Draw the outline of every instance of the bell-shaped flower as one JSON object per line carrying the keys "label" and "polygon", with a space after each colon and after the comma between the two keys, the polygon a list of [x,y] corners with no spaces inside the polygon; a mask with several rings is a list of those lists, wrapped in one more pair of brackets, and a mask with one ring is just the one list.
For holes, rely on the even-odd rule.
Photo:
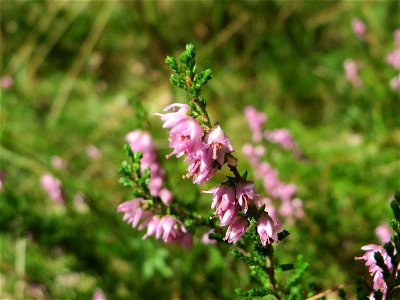
{"label": "bell-shaped flower", "polygon": [[243,235],[247,230],[249,226],[249,224],[248,220],[243,217],[237,216],[233,221],[228,228],[228,229],[224,238],[228,243],[236,243]]}
{"label": "bell-shaped flower", "polygon": [[235,196],[235,191],[234,187],[228,184],[221,184],[221,185],[213,188],[208,191],[204,192],[213,194],[212,199],[212,203],[211,208],[215,209],[214,216],[219,217],[220,219],[221,226],[225,226],[231,224],[233,220],[236,216],[238,212],[238,208]]}
{"label": "bell-shaped flower", "polygon": [[211,147],[212,151],[212,159],[218,161],[219,165],[221,166],[224,164],[225,160],[225,155],[234,151],[234,149],[229,139],[222,130],[220,126],[218,125],[217,125],[205,136],[204,141],[206,143]]}
{"label": "bell-shaped flower", "polygon": [[256,198],[255,186],[254,182],[242,180],[241,180],[237,183],[236,188],[236,197],[239,205],[240,205],[244,212],[247,212],[250,201],[252,201]]}
{"label": "bell-shaped flower", "polygon": [[204,182],[209,180],[218,170],[214,165],[212,157],[211,149],[206,146],[188,155],[185,161],[189,163],[188,169],[188,173],[184,177],[186,178],[193,177],[193,183],[200,184]]}
{"label": "bell-shaped flower", "polygon": [[259,235],[262,245],[264,246],[273,242],[278,242],[278,236],[279,224],[273,221],[273,219],[266,213],[261,216],[258,221],[257,227],[257,231]]}

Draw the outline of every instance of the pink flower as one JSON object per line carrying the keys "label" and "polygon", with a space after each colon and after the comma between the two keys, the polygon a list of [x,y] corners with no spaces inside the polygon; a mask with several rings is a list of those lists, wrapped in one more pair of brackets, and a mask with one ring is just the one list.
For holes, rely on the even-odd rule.
{"label": "pink flower", "polygon": [[289,131],[287,129],[281,128],[282,129],[277,129],[270,131],[265,131],[264,133],[264,137],[268,140],[273,143],[279,144],[281,146],[285,149],[294,149],[295,147],[295,143],[293,138]]}
{"label": "pink flower", "polygon": [[361,87],[363,83],[362,79],[360,78],[358,73],[359,69],[359,65],[351,59],[346,59],[343,64],[343,65],[347,79],[351,82],[354,87]]}
{"label": "pink flower", "polygon": [[96,289],[92,297],[92,300],[107,300],[105,295],[104,294],[101,289]]}
{"label": "pink flower", "polygon": [[185,162],[189,162],[188,173],[183,177],[188,178],[193,176],[193,183],[200,184],[209,180],[217,172],[219,168],[215,166],[213,161],[211,148],[204,146],[203,148],[189,154],[185,160]]}
{"label": "pink flower", "polygon": [[187,248],[191,247],[192,243],[192,239],[190,235],[185,227],[182,222],[176,219],[175,217],[167,215],[162,217],[161,219],[154,217],[152,221],[149,225],[148,230],[144,238],[155,233],[156,239],[162,238],[165,243],[172,243],[179,244],[184,247]]}
{"label": "pink flower", "polygon": [[[117,211],[120,212],[124,213],[123,220],[127,222],[128,224],[132,224],[132,227],[135,228],[139,223],[141,219],[143,219],[143,223],[149,224],[148,223],[151,219],[154,216],[151,213],[142,209],[143,199],[141,198],[137,198],[137,199],[124,202],[118,206]],[[143,228],[139,228],[140,231]]]}
{"label": "pink flower", "polygon": [[378,237],[380,239],[381,243],[386,243],[390,241],[391,239],[391,231],[388,225],[386,224],[381,224],[375,229],[375,233]]}
{"label": "pink flower", "polygon": [[52,156],[51,159],[51,164],[54,168],[59,169],[61,169],[65,167],[65,162],[63,160],[60,156]]}
{"label": "pink flower", "polygon": [[11,76],[7,75],[0,77],[0,89],[4,89],[5,90],[10,89],[13,85],[13,80]]}
{"label": "pink flower", "polygon": [[159,196],[163,203],[168,206],[171,202],[173,197],[172,192],[165,188],[163,188],[164,180],[164,170],[158,162],[157,159],[156,151],[152,136],[148,132],[141,130],[134,130],[127,135],[126,139],[130,145],[133,152],[137,152],[138,151],[142,152],[143,156],[141,160],[141,167],[143,171],[147,166],[150,170],[150,181],[148,186],[150,191],[151,195],[155,196]]}
{"label": "pink flower", "polygon": [[236,190],[236,195],[238,202],[239,206],[240,205],[244,212],[247,212],[249,204],[249,203],[255,199],[256,195],[254,182],[242,180],[237,183]]}
{"label": "pink flower", "polygon": [[242,217],[238,216],[233,220],[233,221],[228,228],[228,229],[224,238],[224,240],[228,241],[228,243],[236,243],[243,235],[247,230],[249,226],[249,224],[248,220]]}
{"label": "pink flower", "polygon": [[233,186],[226,184],[221,184],[220,186],[212,188],[208,191],[205,191],[205,193],[213,193],[211,209],[215,209],[214,216],[218,216],[220,219],[220,225],[225,226],[231,224],[235,218],[238,212],[238,208],[236,204],[235,190]]}
{"label": "pink flower", "polygon": [[367,252],[361,257],[357,257],[354,259],[359,260],[361,259],[365,260],[365,265],[369,267],[369,272],[373,279],[373,289],[382,291],[383,296],[384,300],[387,290],[387,286],[383,276],[383,271],[376,263],[374,256],[375,252],[379,252],[381,255],[385,264],[390,272],[393,272],[393,267],[391,263],[391,259],[384,248],[382,246],[371,244],[361,247],[361,249]]}
{"label": "pink flower", "polygon": [[278,233],[279,227],[280,227],[278,223],[273,221],[273,220],[267,213],[262,215],[258,221],[257,227],[257,231],[260,237],[261,242],[264,247],[267,243],[269,244],[273,242],[278,242]]}
{"label": "pink flower", "polygon": [[353,18],[351,25],[352,29],[356,36],[357,36],[361,39],[365,39],[366,35],[366,27],[364,23],[364,22],[357,18],[355,18],[354,20]]}
{"label": "pink flower", "polygon": [[156,159],[156,153],[152,137],[148,132],[139,129],[130,132],[126,135],[126,139],[131,147],[132,152],[137,152],[139,151],[143,153],[143,157],[141,161],[142,166],[146,167],[150,167],[150,165],[154,163]]}
{"label": "pink flower", "polygon": [[64,204],[64,197],[62,191],[61,185],[61,181],[53,176],[52,174],[48,173],[47,173],[42,176],[41,175],[40,181],[43,188],[44,188],[48,195],[50,199],[51,199],[55,202],[60,204]]}
{"label": "pink flower", "polygon": [[245,117],[253,133],[253,140],[257,142],[262,140],[262,128],[264,124],[267,120],[267,115],[261,112],[258,112],[255,108],[251,106],[247,106],[244,111],[245,115]]}
{"label": "pink flower", "polygon": [[390,84],[390,88],[391,86],[392,90],[400,90],[400,75],[397,76],[391,79]]}
{"label": "pink flower", "polygon": [[162,188],[159,193],[158,195],[162,201],[166,206],[169,206],[171,203],[173,199],[173,193],[169,190],[166,188]]}
{"label": "pink flower", "polygon": [[224,163],[225,161],[225,155],[234,151],[233,147],[229,139],[222,130],[219,125],[217,125],[206,135],[204,141],[211,147],[212,151],[212,158],[218,162],[221,167]]}
{"label": "pink flower", "polygon": [[201,127],[197,121],[191,118],[187,118],[179,123],[174,127],[170,131],[170,148],[174,149],[174,151],[167,155],[167,158],[175,154],[177,158],[185,154],[189,155],[195,152],[195,151],[204,147],[204,144],[202,140],[204,133]]}
{"label": "pink flower", "polygon": [[179,110],[171,113],[162,114],[158,114],[164,122],[163,128],[171,128],[170,133],[170,147],[175,150],[166,156],[168,157],[175,155],[178,157],[182,156],[184,154],[189,154],[195,151],[199,148],[203,148],[203,143],[202,138],[204,133],[201,127],[197,121],[187,115],[189,111],[188,105],[176,103],[166,106],[163,111],[167,111],[172,108],[175,110],[178,106]]}
{"label": "pink flower", "polygon": [[102,153],[100,149],[95,146],[96,145],[90,144],[92,145],[88,145],[86,149],[86,152],[89,157],[93,159],[97,159],[101,157]]}
{"label": "pink flower", "polygon": [[213,239],[210,239],[209,235],[215,232],[216,231],[212,229],[210,230],[209,230],[203,234],[202,239],[202,243],[205,244],[217,244],[217,241]]}
{"label": "pink flower", "polygon": [[400,68],[400,48],[397,49],[390,53],[386,56],[386,62],[391,65],[396,69],[399,70]]}

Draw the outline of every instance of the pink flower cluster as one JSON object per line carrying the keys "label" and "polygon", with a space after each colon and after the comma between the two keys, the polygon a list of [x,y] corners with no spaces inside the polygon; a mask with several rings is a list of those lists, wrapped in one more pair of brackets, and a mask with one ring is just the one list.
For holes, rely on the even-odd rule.
{"label": "pink flower cluster", "polygon": [[[302,206],[302,200],[294,196],[297,190],[296,184],[287,184],[281,181],[277,170],[272,167],[269,163],[261,161],[266,151],[265,147],[262,145],[245,144],[242,149],[243,153],[247,156],[254,171],[255,176],[263,181],[263,185],[265,190],[272,198],[280,200],[281,204],[279,211],[279,215],[286,217],[290,216],[299,219],[304,217],[304,212]],[[288,130],[281,128],[282,129],[270,130],[271,131],[265,130],[262,135],[267,140],[270,142],[279,144],[285,149],[292,149],[297,158],[302,154],[293,138]],[[245,108],[245,116],[254,134],[254,127],[257,131],[256,133],[263,131],[262,127],[262,123],[256,121],[257,127],[249,117],[249,112],[254,116],[262,114],[257,111],[254,107],[249,106]],[[256,203],[260,208],[263,204],[271,217],[274,219],[278,218],[276,209],[272,206],[272,199],[265,197],[257,199]]]}
{"label": "pink flower cluster", "polygon": [[[386,58],[386,62],[391,65],[394,69],[399,70],[400,70],[400,28],[395,30],[394,35],[394,40],[396,45],[396,49],[393,51],[387,54]],[[391,88],[394,90],[400,90],[400,75],[398,75],[391,79],[390,84]]]}
{"label": "pink flower cluster", "polygon": [[[249,225],[249,221],[238,213],[246,214],[250,206],[256,204],[258,197],[255,191],[255,186],[253,182],[244,180],[240,180],[234,185],[230,183],[224,183],[219,186],[213,188],[205,192],[213,194],[211,208],[215,210],[214,216],[219,218],[221,226],[229,226],[224,239],[230,243],[236,243],[248,229]],[[264,214],[259,220],[257,228],[262,244],[265,245],[272,242],[278,242],[277,235],[277,231],[279,227],[268,214]]]}
{"label": "pink flower cluster", "polygon": [[245,106],[244,112],[245,118],[249,125],[252,132],[252,138],[254,142],[260,142],[264,139],[272,143],[279,145],[286,150],[292,150],[297,157],[301,157],[301,153],[296,143],[291,134],[287,129],[283,128],[276,129],[272,130],[263,130],[264,123],[269,119],[266,114],[262,112],[257,111],[253,106]]}
{"label": "pink flower cluster", "polygon": [[59,204],[64,204],[64,196],[62,191],[61,182],[61,181],[49,173],[45,173],[47,174],[42,175],[40,179],[40,182],[42,186],[47,193],[50,199]]}
{"label": "pink flower cluster", "polygon": [[360,64],[351,59],[346,59],[343,64],[343,66],[347,80],[355,87],[361,87],[363,84],[363,82],[359,75]]}
{"label": "pink flower cluster", "polygon": [[141,130],[134,130],[127,135],[126,139],[130,145],[132,151],[134,152],[139,151],[143,153],[143,157],[141,160],[141,167],[143,171],[146,167],[150,169],[150,177],[149,188],[151,195],[160,197],[160,198],[165,205],[169,205],[173,198],[172,192],[168,188],[163,187],[164,181],[164,170],[158,162],[155,148],[154,143],[152,137],[148,132]]}
{"label": "pink flower cluster", "polygon": [[218,124],[206,134],[200,124],[194,119],[188,116],[189,110],[189,106],[185,104],[175,103],[164,108],[164,112],[172,109],[172,112],[164,114],[158,114],[164,122],[163,128],[170,128],[169,137],[170,146],[173,150],[167,157],[167,158],[175,154],[177,158],[186,155],[185,162],[189,163],[187,171],[186,178],[193,177],[193,183],[200,184],[210,179],[221,167],[225,162],[225,155],[234,151],[233,147],[230,141]]}
{"label": "pink flower cluster", "polygon": [[[388,255],[386,251],[382,246],[371,244],[361,247],[362,250],[366,251],[364,255],[360,257],[354,258],[357,260],[365,260],[365,265],[368,266],[370,275],[373,277],[373,288],[375,291],[380,290],[383,295],[382,300],[386,298],[387,289],[387,285],[384,279],[383,270],[378,266],[374,257],[374,252],[379,252],[381,255],[385,264],[390,272],[393,273],[393,267],[390,256]],[[370,299],[374,299],[373,293],[371,292]],[[397,267],[398,272],[400,269],[400,263]]]}
{"label": "pink flower cluster", "polygon": [[[294,196],[297,191],[297,188],[295,184],[289,184],[285,183],[280,180],[278,171],[272,167],[269,163],[261,161],[266,149],[263,146],[259,145],[255,147],[250,144],[245,144],[242,149],[245,155],[249,157],[250,164],[254,170],[255,176],[263,181],[263,185],[266,192],[273,198],[281,201],[281,205],[279,211],[279,215],[286,217],[293,217],[300,219],[304,217],[304,213],[302,205],[302,200]],[[268,198],[261,198],[258,202],[258,206],[266,205],[266,207],[272,216],[276,217],[275,211],[271,206],[272,201]]]}
{"label": "pink flower cluster", "polygon": [[246,106],[244,110],[245,117],[251,129],[252,133],[253,133],[252,138],[255,142],[259,142],[262,140],[263,136],[263,126],[264,124],[268,119],[266,114],[258,111],[253,107],[251,106]]}
{"label": "pink flower cluster", "polygon": [[138,198],[137,199],[124,202],[118,206],[118,212],[124,213],[123,220],[130,224],[135,228],[138,226],[138,231],[147,228],[147,232],[143,237],[143,239],[155,234],[156,239],[162,238],[165,243],[172,243],[180,245],[187,248],[191,247],[192,243],[192,238],[182,222],[178,220],[173,216],[169,215],[163,216],[159,216],[145,209],[145,200]]}

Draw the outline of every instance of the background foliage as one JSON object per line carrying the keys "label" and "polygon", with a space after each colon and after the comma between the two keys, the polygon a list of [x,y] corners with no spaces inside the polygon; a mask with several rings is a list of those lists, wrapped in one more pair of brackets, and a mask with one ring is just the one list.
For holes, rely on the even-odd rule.
{"label": "background foliage", "polygon": [[[362,263],[354,261],[363,244],[378,243],[374,228],[390,219],[388,199],[399,187],[399,95],[390,89],[388,81],[397,74],[385,61],[385,55],[394,48],[393,32],[399,25],[399,5],[394,1],[377,2],[319,1],[50,1],[1,1],[1,62],[0,75],[13,77],[13,87],[1,90],[1,170],[5,175],[0,204],[1,280],[1,299],[89,299],[96,288],[101,288],[109,299],[231,299],[236,287],[250,287],[253,281],[246,266],[229,254],[229,247],[203,245],[198,236],[192,251],[187,251],[150,239],[142,241],[141,234],[131,229],[116,212],[117,204],[129,199],[129,192],[118,184],[117,169],[124,158],[122,147],[126,133],[137,128],[145,128],[154,134],[161,158],[169,152],[167,137],[158,118],[151,115],[172,102],[184,102],[183,93],[170,87],[168,69],[163,62],[166,56],[180,53],[188,41],[197,45],[199,66],[213,69],[214,77],[204,91],[212,120],[220,122],[234,145],[242,168],[248,167],[240,149],[242,144],[250,141],[251,134],[243,117],[243,108],[250,104],[269,115],[268,128],[286,127],[291,130],[305,155],[305,159],[297,160],[284,153],[271,156],[273,165],[279,169],[283,180],[297,183],[307,216],[295,225],[285,225],[292,235],[276,248],[283,264],[300,254],[310,264],[306,274],[317,292],[346,283],[347,293],[354,294],[354,272],[367,272]],[[175,158],[163,162],[168,174],[168,185],[176,194],[185,195],[188,202],[199,202],[207,213],[210,205],[209,195],[203,195],[190,183],[181,183],[185,165]],[[66,198],[65,207],[52,202],[40,186],[39,179],[47,171],[61,179]],[[342,63],[347,57],[362,62],[363,87],[355,88],[345,79]],[[351,19],[360,17],[367,24],[368,40],[360,41],[351,30]],[[99,159],[91,159],[86,152],[88,145],[95,145],[103,153]],[[50,164],[53,156],[60,156],[67,165],[57,170]],[[80,204],[73,200],[77,194],[84,194],[85,204]],[[201,187],[205,189],[216,184],[210,182]]]}

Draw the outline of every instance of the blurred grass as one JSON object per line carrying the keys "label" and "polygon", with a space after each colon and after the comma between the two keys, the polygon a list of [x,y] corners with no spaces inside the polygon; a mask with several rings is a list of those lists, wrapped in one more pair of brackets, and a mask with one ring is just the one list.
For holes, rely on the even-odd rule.
{"label": "blurred grass", "polygon": [[[247,105],[253,105],[269,115],[268,128],[287,127],[292,131],[307,157],[307,161],[296,161],[287,156],[278,157],[273,163],[279,168],[283,180],[297,183],[305,206],[307,218],[289,228],[292,236],[277,249],[283,262],[292,261],[297,254],[302,253],[316,279],[316,291],[352,281],[354,270],[365,271],[361,263],[353,261],[362,245],[378,241],[373,232],[378,223],[389,220],[387,200],[399,187],[399,95],[389,89],[388,81],[397,74],[385,62],[384,56],[394,47],[392,33],[398,25],[399,8],[397,2],[297,1],[159,1],[0,1],[1,21],[1,76],[12,76],[14,83],[11,88],[1,90],[1,169],[6,175],[0,203],[1,253],[1,298],[72,299],[90,298],[95,288],[100,287],[110,299],[232,299],[234,287],[250,287],[252,281],[247,268],[227,254],[227,246],[212,248],[197,243],[191,253],[169,247],[152,240],[141,241],[141,235],[127,226],[116,213],[117,205],[128,198],[128,191],[118,185],[117,167],[124,158],[122,147],[127,132],[143,126],[154,134],[160,157],[169,152],[165,133],[159,120],[151,115],[169,103],[186,101],[182,93],[170,87],[168,70],[163,62],[166,55],[178,55],[189,41],[197,45],[200,67],[211,67],[216,75],[205,91],[212,121],[219,121],[232,140],[244,171],[246,166],[245,157],[240,154],[240,146],[251,139],[241,111]],[[207,212],[210,200],[188,184],[180,184],[184,166],[181,161],[171,159],[164,164],[169,173],[168,182],[176,194],[187,195],[187,202],[201,202]],[[65,209],[49,201],[39,185],[39,177],[46,172],[51,172],[61,179],[67,200]],[[344,78],[342,63],[347,57],[362,61],[363,88],[355,90]],[[368,42],[359,41],[351,31],[350,24],[353,17],[360,17],[368,26]],[[96,145],[102,152],[102,157],[94,161],[85,152],[88,145]],[[79,209],[73,201],[77,193],[85,194],[87,210]],[[68,164],[63,170],[51,166],[52,156],[59,156]],[[146,110],[149,120],[143,115],[141,107]]]}

